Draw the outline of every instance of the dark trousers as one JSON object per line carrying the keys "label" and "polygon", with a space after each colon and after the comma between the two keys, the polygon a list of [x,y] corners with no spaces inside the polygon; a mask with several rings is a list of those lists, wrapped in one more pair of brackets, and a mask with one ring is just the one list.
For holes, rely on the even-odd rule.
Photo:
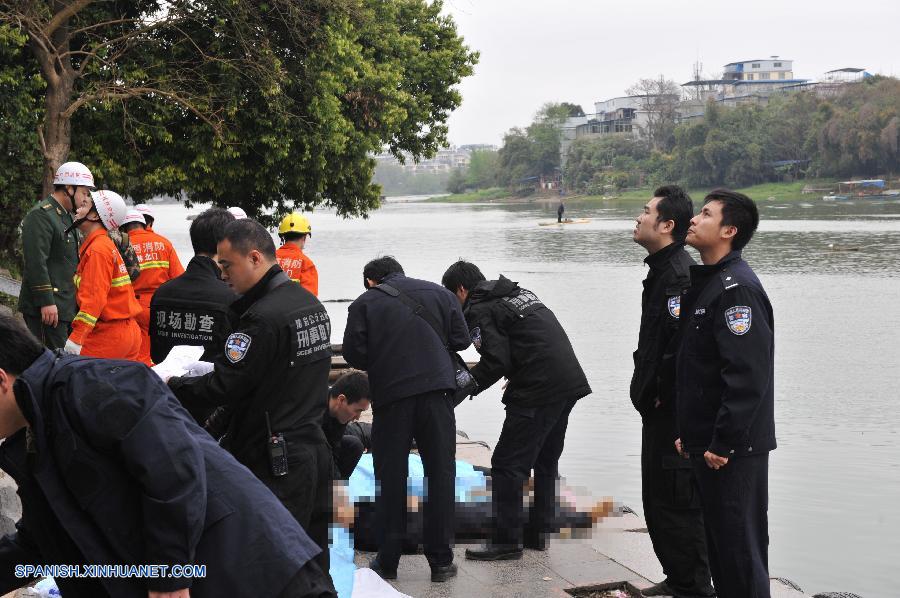
{"label": "dark trousers", "polygon": [[66,342],[71,332],[71,323],[60,321],[55,327],[44,325],[41,318],[40,311],[35,314],[22,314],[27,327],[36,338],[46,347],[51,350],[64,348]]}
{"label": "dark trousers", "polygon": [[425,556],[432,567],[449,565],[453,559],[451,544],[453,540],[455,472],[455,416],[450,392],[436,391],[398,400],[376,408],[373,413],[372,446],[376,483],[376,518],[379,549],[378,561],[386,570],[397,568],[406,536],[408,455],[414,438],[421,457],[427,482],[425,490],[423,544]]}
{"label": "dark trousers", "polygon": [[702,457],[692,459],[701,493],[711,571],[718,598],[769,598],[770,592],[768,569],[768,524],[767,519],[768,497],[768,453],[754,456],[731,458],[727,464],[718,470],[709,469]]}
{"label": "dark trousers", "polygon": [[305,442],[297,441],[286,443],[288,455],[288,473],[283,476],[273,477],[269,464],[252,468],[253,473],[269,488],[295,518],[307,534],[323,550],[315,559],[319,567],[327,574],[329,570],[329,529],[332,518],[332,458],[330,449],[324,440],[318,441],[310,440]]}
{"label": "dark trousers", "polygon": [[282,592],[278,594],[278,598],[336,598],[337,595],[328,571],[323,572],[314,558],[301,567]]}
{"label": "dark trousers", "polygon": [[674,414],[668,411],[653,410],[643,418],[641,460],[643,509],[648,531],[656,554],[666,576],[666,584],[680,595],[701,596],[713,596],[700,495],[691,460],[680,457],[673,445],[676,437]]}
{"label": "dark trousers", "polygon": [[341,439],[337,452],[334,456],[335,464],[338,470],[336,474],[341,479],[345,480],[349,479],[365,450],[362,442],[358,437],[351,435],[344,435]]}
{"label": "dark trousers", "polygon": [[576,400],[564,400],[549,405],[533,408],[525,408],[508,405],[502,431],[491,460],[493,504],[496,526],[493,536],[495,544],[521,546],[523,542],[523,498],[524,486],[534,468],[534,501],[529,513],[527,532],[530,538],[537,538],[553,529],[558,493],[558,462],[563,450],[569,414]]}

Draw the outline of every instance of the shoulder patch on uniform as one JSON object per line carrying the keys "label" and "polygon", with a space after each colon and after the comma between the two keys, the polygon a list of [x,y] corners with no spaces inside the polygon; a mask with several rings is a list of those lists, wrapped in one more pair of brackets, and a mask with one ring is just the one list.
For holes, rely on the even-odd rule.
{"label": "shoulder patch on uniform", "polygon": [[252,340],[249,335],[242,333],[232,333],[227,339],[225,345],[225,354],[228,360],[232,363],[236,363],[242,360],[246,354],[248,350]]}
{"label": "shoulder patch on uniform", "polygon": [[667,304],[667,308],[670,315],[674,318],[678,319],[680,316],[681,303],[681,299],[680,295],[676,295],[668,298]]}
{"label": "shoulder patch on uniform", "polygon": [[48,203],[41,206],[42,209],[47,210],[52,209],[52,204]]}
{"label": "shoulder patch on uniform", "polygon": [[481,331],[480,327],[476,326],[470,330],[470,334],[471,338],[473,344],[476,349],[481,349],[482,339]]}
{"label": "shoulder patch on uniform", "polygon": [[751,308],[748,306],[735,306],[725,310],[725,317],[729,330],[736,335],[741,335],[745,334],[750,330],[751,324]]}
{"label": "shoulder patch on uniform", "polygon": [[720,276],[724,287],[727,290],[739,286],[739,282],[737,280],[734,275],[727,271],[723,271]]}

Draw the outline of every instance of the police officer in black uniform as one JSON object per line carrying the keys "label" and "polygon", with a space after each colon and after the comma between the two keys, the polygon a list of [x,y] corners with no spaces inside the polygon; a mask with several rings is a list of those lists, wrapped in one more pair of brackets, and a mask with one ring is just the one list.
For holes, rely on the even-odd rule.
{"label": "police officer in black uniform", "polygon": [[215,371],[199,377],[176,377],[169,380],[169,385],[182,403],[191,408],[227,405],[231,412],[226,434],[220,443],[270,488],[324,552],[317,557],[323,570],[328,571],[328,528],[331,517],[331,485],[332,459],[321,426],[328,389],[328,377],[331,365],[330,322],[324,307],[314,296],[286,276],[276,262],[274,244],[268,231],[256,221],[244,219],[228,223],[217,251],[224,280],[243,296],[230,307],[239,318],[234,330],[225,341],[223,355],[215,359]]}
{"label": "police officer in black uniform", "polygon": [[700,498],[691,462],[678,454],[674,445],[677,435],[675,421],[675,356],[677,349],[681,296],[690,284],[689,268],[696,263],[684,249],[684,240],[693,212],[691,198],[677,185],[669,185],[658,188],[637,219],[632,238],[649,252],[644,261],[649,267],[649,273],[643,282],[642,311],[638,347],[634,354],[634,370],[630,390],[631,400],[642,418],[641,470],[644,515],[654,549],[667,579],[642,591],[643,595],[712,596],[714,592],[711,584]]}
{"label": "police officer in black uniform", "polygon": [[447,350],[460,351],[472,344],[459,304],[447,290],[431,282],[406,277],[400,264],[391,256],[371,260],[364,268],[363,275],[367,290],[349,306],[347,324],[343,341],[343,356],[352,367],[368,371],[373,411],[372,449],[376,480],[381,485],[375,501],[379,553],[369,566],[385,579],[394,579],[406,536],[408,455],[414,438],[421,457],[428,485],[424,511],[424,552],[431,568],[431,581],[440,583],[457,574],[451,546],[453,539],[456,434],[453,395],[456,388],[456,372]]}
{"label": "police officer in black uniform", "polygon": [[[456,295],[463,308],[473,343],[482,357],[471,370],[474,382],[468,394],[478,394],[505,376],[509,381],[503,396],[507,416],[491,459],[493,486],[493,508],[496,520],[492,541],[478,549],[466,549],[466,558],[476,560],[508,560],[522,558],[523,547],[545,550],[545,536],[556,527],[558,462],[563,449],[569,414],[577,400],[592,392],[565,331],[554,314],[530,291],[501,275],[499,280],[487,281],[476,265],[461,260],[447,268],[441,283]],[[534,468],[534,502],[523,530],[523,488]]]}
{"label": "police officer in black uniform", "polygon": [[370,408],[370,391],[367,373],[351,369],[340,376],[329,390],[328,407],[323,417],[322,427],[332,452],[334,479],[348,480],[366,449],[364,442],[354,433],[348,433],[348,425],[358,420],[363,412]]}
{"label": "police officer in black uniform", "polygon": [[[222,355],[226,339],[232,331],[232,325],[229,319],[229,307],[239,296],[222,280],[220,270],[216,262],[217,245],[224,235],[225,226],[236,218],[223,208],[211,208],[201,213],[190,225],[190,237],[195,254],[183,274],[162,284],[154,293],[151,302],[150,328],[151,356],[154,363],[161,363],[175,345],[204,346],[204,352],[200,360],[211,362]],[[204,407],[191,412],[202,426],[212,410]]]}
{"label": "police officer in black uniform", "polygon": [[756,229],[760,218],[755,203],[743,194],[721,189],[708,194],[701,212],[692,219],[686,241],[699,251],[703,265],[691,266],[691,287],[682,300],[682,342],[676,365],[678,447],[691,457],[700,487],[711,572],[719,598],[764,598],[770,596],[768,569],[768,452],[776,448],[774,417],[774,323],[772,306],[757,276],[740,255]]}

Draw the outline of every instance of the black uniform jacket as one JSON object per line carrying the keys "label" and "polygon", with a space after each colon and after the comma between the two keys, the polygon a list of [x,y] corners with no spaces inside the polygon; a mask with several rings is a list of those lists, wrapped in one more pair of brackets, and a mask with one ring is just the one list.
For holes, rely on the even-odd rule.
{"label": "black uniform jacket", "polygon": [[157,376],[140,363],[61,355],[45,351],[15,383],[15,397],[29,425],[0,445],[0,465],[17,483],[23,509],[16,533],[0,539],[0,594],[30,581],[14,577],[15,564],[207,565],[205,579],[111,577],[89,580],[57,577],[56,581],[65,598],[146,598],[148,590],[169,591],[189,587],[192,598],[276,596],[303,565],[320,551],[289,513],[266,487],[198,427]]}
{"label": "black uniform jacket", "polygon": [[[456,388],[455,369],[447,350],[433,328],[399,299],[376,289],[368,289],[348,307],[348,319],[343,341],[343,356],[352,367],[368,372],[373,410],[397,400],[433,391],[452,390]],[[467,348],[471,343],[459,303],[456,297],[446,289],[431,282],[410,278],[400,274],[390,274],[382,280],[416,301],[431,313],[443,326],[450,350],[459,351]]]}
{"label": "black uniform jacket", "polygon": [[[696,263],[685,250],[683,243],[673,243],[649,256],[644,260],[651,269],[643,282],[642,311],[637,351],[633,355],[635,368],[631,382],[630,395],[635,408],[644,416],[659,412],[673,413],[675,398],[675,356],[677,349],[681,295],[690,285],[690,266]],[[657,399],[661,404],[656,407]]]}
{"label": "black uniform jacket", "polygon": [[183,274],[162,284],[153,294],[150,307],[149,333],[151,344],[151,357],[154,363],[159,363],[165,359],[173,346],[180,345],[203,346],[205,350],[201,360],[212,361],[222,354],[225,340],[233,330],[229,318],[229,306],[239,298],[221,278],[218,266],[208,256],[194,256]]}
{"label": "black uniform jacket", "polygon": [[268,468],[266,412],[268,413],[273,433],[283,433],[288,443],[288,458],[290,463],[290,442],[325,441],[320,422],[327,405],[328,379],[331,365],[330,322],[327,312],[316,297],[288,278],[276,264],[254,287],[232,305],[232,310],[240,316],[233,333],[226,339],[223,355],[216,359],[214,371],[201,377],[169,379],[169,384],[180,401],[189,407],[228,405],[232,413],[228,430],[221,444],[252,470]]}
{"label": "black uniform jacket", "polygon": [[532,292],[522,288],[516,283],[501,275],[499,280],[481,282],[470,292],[464,310],[472,340],[482,359],[470,370],[479,387],[478,392],[488,388],[503,376],[508,378],[509,382],[502,399],[505,404],[523,407],[535,407],[563,400],[579,399],[591,393],[586,377],[575,355],[568,337],[554,314]]}
{"label": "black uniform jacket", "polygon": [[677,360],[677,422],[684,449],[692,453],[710,452],[725,457],[759,454],[776,448],[774,417],[774,320],[771,304],[759,280],[736,250],[714,265],[691,266],[691,287],[682,300],[682,341]]}

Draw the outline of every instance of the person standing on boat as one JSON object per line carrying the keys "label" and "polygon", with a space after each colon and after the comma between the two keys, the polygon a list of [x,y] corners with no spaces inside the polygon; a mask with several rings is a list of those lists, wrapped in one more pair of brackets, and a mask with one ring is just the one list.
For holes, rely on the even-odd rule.
{"label": "person standing on boat", "polygon": [[557,209],[558,223],[562,223],[562,220],[565,212],[565,208],[564,204],[561,200]]}
{"label": "person standing on boat", "polygon": [[713,596],[699,493],[691,461],[679,456],[673,444],[676,438],[674,361],[677,349],[681,296],[690,285],[689,267],[696,263],[685,250],[684,241],[693,213],[692,200],[679,186],[669,185],[658,188],[636,219],[632,238],[650,254],[644,260],[650,269],[643,283],[642,312],[637,349],[634,353],[634,371],[630,388],[631,399],[642,420],[641,463],[643,508],[649,534],[656,554],[666,576],[665,580],[643,591],[644,596],[671,595]]}
{"label": "person standing on boat", "polygon": [[691,287],[681,300],[682,339],[676,363],[676,408],[679,437],[676,447],[691,458],[700,488],[710,566],[717,594],[721,598],[770,597],[768,566],[768,454],[776,448],[774,416],[774,320],[772,306],[757,276],[741,256],[741,251],[751,239],[759,221],[758,207],[746,195],[720,188],[707,195],[702,210],[691,221],[685,241],[699,252],[703,265],[691,266]]}
{"label": "person standing on boat", "polygon": [[[480,548],[466,550],[466,559],[491,561],[521,559],[524,548],[546,550],[546,534],[558,527],[556,514],[559,459],[563,450],[569,415],[576,402],[592,392],[566,333],[552,311],[532,292],[501,275],[498,280],[487,281],[477,265],[459,260],[443,274],[442,284],[456,296],[463,309],[473,344],[482,358],[470,371],[474,381],[465,394],[476,395],[505,376],[509,381],[502,396],[507,415],[491,459],[495,524],[491,541]],[[523,520],[523,490],[534,469],[534,501],[526,524]]]}

